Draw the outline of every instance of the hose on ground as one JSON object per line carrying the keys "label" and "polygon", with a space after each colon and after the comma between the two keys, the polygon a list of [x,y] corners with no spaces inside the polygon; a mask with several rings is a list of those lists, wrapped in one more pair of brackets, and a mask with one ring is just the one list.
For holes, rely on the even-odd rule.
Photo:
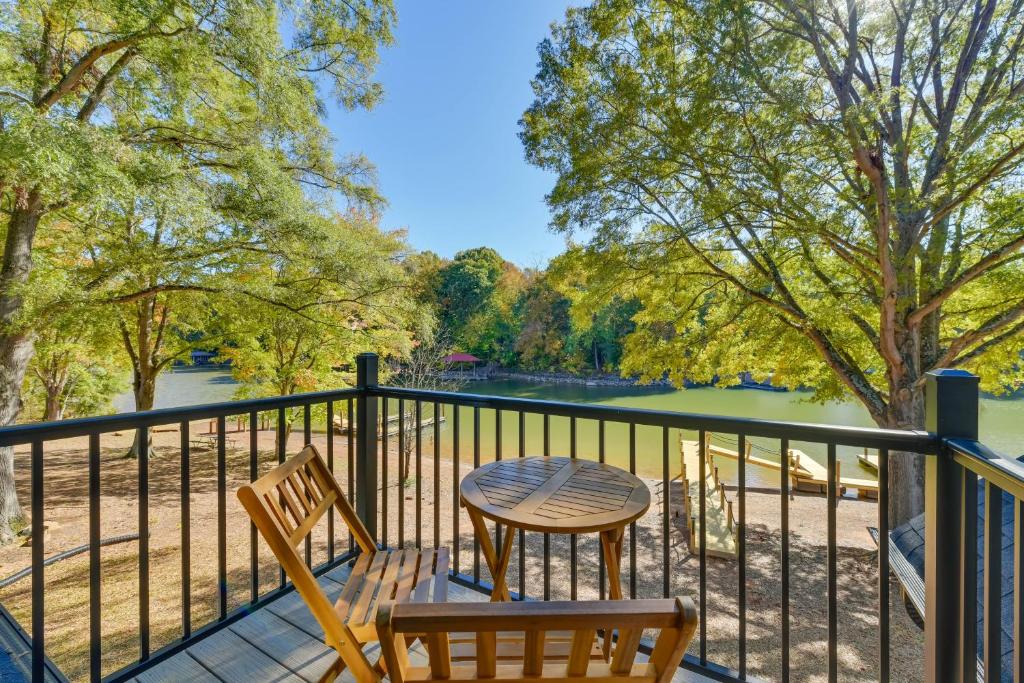
{"label": "hose on ground", "polygon": [[[91,545],[85,544],[57,554],[43,560],[43,567],[49,566],[58,562],[89,551]],[[99,546],[102,547],[139,540],[139,533],[132,534],[122,535],[100,540]],[[4,588],[27,576],[31,575],[32,571],[32,567],[28,567],[0,580],[0,588]]]}

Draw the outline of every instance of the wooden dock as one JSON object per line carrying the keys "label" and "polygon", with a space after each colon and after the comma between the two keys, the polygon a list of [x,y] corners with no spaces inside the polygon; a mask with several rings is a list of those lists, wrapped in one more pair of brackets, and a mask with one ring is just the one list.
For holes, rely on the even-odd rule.
{"label": "wooden dock", "polygon": [[[737,559],[736,525],[732,509],[732,502],[726,498],[724,489],[717,475],[717,469],[712,465],[710,461],[706,464],[704,481],[705,493],[706,555],[728,559]],[[681,441],[681,478],[684,494],[683,509],[689,530],[688,545],[691,553],[698,554],[700,549],[700,528],[701,520],[699,507],[700,485],[699,477],[700,451],[697,441]]]}
{"label": "wooden dock", "polygon": [[877,473],[878,471],[878,455],[868,453],[866,449],[862,455],[858,455],[858,459],[862,465]]}
{"label": "wooden dock", "polygon": [[[349,433],[349,422],[340,416],[335,416],[333,426],[336,434],[345,435]],[[392,436],[399,433],[399,415],[388,415],[387,426],[387,435]],[[432,417],[420,420],[419,429],[425,429],[433,425],[436,420]],[[415,431],[415,419],[406,420],[405,427],[406,431]],[[382,435],[382,430],[378,424],[378,440]],[[446,421],[446,417],[442,415],[439,420],[442,424]]]}
{"label": "wooden dock", "polygon": [[[828,476],[827,468],[805,453],[797,449],[790,449],[788,453],[789,457],[790,490],[796,491],[825,494],[827,490]],[[836,463],[839,482],[838,491],[840,495],[851,490],[856,490],[858,497],[877,499],[878,493],[878,481],[869,479],[842,475],[840,463]],[[753,455],[752,450],[752,443],[747,441],[745,462],[781,473],[782,463]],[[712,461],[719,457],[738,461],[739,455],[737,451],[711,443],[712,434],[708,433],[708,454]]]}

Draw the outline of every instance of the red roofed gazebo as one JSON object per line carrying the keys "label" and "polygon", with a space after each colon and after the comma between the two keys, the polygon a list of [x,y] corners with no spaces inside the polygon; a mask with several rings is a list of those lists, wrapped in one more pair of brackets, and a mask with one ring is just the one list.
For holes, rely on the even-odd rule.
{"label": "red roofed gazebo", "polygon": [[[449,365],[458,367],[457,374],[459,379],[485,379],[477,374],[477,365],[485,362],[472,354],[464,353],[453,353],[443,357],[443,362]],[[473,371],[470,373],[466,373],[467,365]]]}
{"label": "red roofed gazebo", "polygon": [[453,353],[444,357],[443,361],[447,363],[470,363],[474,364],[482,361],[478,358],[468,353]]}

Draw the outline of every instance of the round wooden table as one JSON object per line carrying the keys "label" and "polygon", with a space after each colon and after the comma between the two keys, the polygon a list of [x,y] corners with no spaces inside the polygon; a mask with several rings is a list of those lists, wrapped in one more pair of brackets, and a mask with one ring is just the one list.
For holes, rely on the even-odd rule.
{"label": "round wooden table", "polygon": [[530,457],[492,462],[476,469],[464,478],[460,486],[460,498],[472,522],[494,581],[491,601],[510,600],[505,576],[512,550],[513,532],[506,533],[501,548],[497,553],[484,522],[485,517],[500,526],[540,532],[568,534],[599,533],[602,551],[608,571],[610,599],[621,599],[620,566],[624,528],[648,511],[651,499],[647,486],[635,476],[621,469],[605,464],[564,457]]}

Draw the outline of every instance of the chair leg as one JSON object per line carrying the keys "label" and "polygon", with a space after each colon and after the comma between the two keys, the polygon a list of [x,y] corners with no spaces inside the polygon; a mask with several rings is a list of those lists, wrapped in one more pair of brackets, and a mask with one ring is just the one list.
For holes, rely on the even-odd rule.
{"label": "chair leg", "polygon": [[331,683],[343,672],[346,667],[344,660],[339,655],[328,669],[324,673],[318,680],[318,683]]}

